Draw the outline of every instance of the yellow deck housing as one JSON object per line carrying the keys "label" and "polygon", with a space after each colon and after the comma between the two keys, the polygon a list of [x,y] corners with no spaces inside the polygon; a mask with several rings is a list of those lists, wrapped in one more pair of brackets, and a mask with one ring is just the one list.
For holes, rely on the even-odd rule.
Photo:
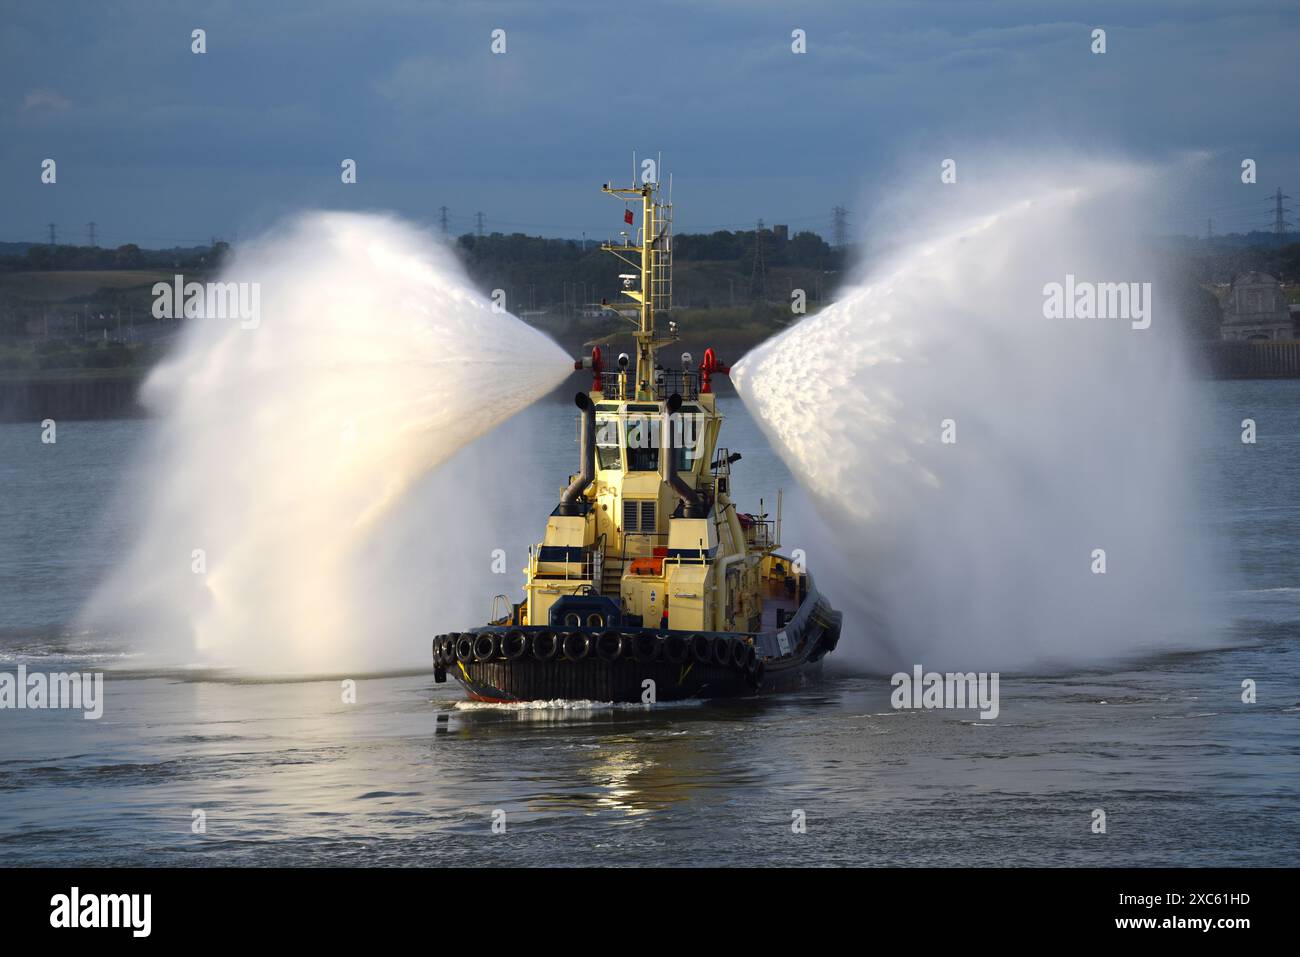
{"label": "yellow deck housing", "polygon": [[[671,203],[661,202],[659,184],[645,183],[625,190],[604,186],[603,192],[640,205],[641,225],[620,242],[602,245],[635,272],[624,274],[626,303],[613,307],[635,324],[636,357],[612,371],[598,370],[590,397],[595,405],[597,449],[594,479],[581,495],[584,514],[555,514],[548,518],[544,540],[530,551],[524,600],[514,615],[519,624],[546,625],[552,604],[562,596],[591,591],[617,599],[627,616],[638,618],[644,626],[690,631],[756,632],[762,617],[764,579],[770,575],[779,541],[779,515],[773,523],[764,515],[741,518],[730,498],[730,460],[717,444],[723,420],[706,380],[692,370],[669,371],[656,364],[656,349],[677,340],[675,330],[665,337],[656,335],[655,313],[671,306]],[[688,517],[673,483],[673,472],[685,486],[711,503],[706,517]],[[670,413],[668,401],[674,392],[682,398],[678,413]]]}

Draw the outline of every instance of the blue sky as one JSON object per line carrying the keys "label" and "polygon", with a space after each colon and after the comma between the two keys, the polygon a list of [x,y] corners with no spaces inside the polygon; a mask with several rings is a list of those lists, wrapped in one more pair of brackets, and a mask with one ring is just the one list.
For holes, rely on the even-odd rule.
{"label": "blue sky", "polygon": [[[1067,3],[969,0],[817,3],[418,2],[414,0],[231,2],[3,2],[0,9],[0,240],[39,240],[54,220],[62,240],[84,242],[87,221],[97,221],[101,245],[167,245],[252,234],[284,214],[311,207],[390,210],[431,225],[448,205],[454,232],[470,231],[480,209],[490,229],[601,239],[619,228],[619,206],[596,190],[606,179],[630,177],[632,151],[661,154],[673,178],[679,230],[745,228],[757,218],[828,232],[832,205],[849,205],[855,226],[898,179],[976,146],[1032,156],[1044,145],[1164,162],[1200,150],[1208,156],[1183,183],[1161,231],[1201,232],[1212,214],[1218,232],[1267,225],[1273,188],[1300,195],[1300,7],[1292,0],[1225,0]],[[1241,157],[1259,162],[1259,185],[1239,184]],[[338,165],[346,157],[358,161],[358,184],[342,185]],[[40,184],[40,162],[58,160],[58,185]],[[1090,31],[1107,30],[1107,53],[1090,53]],[[206,29],[208,53],[190,53],[190,33]],[[791,30],[806,30],[808,53],[791,53]],[[506,30],[506,53],[491,53],[490,33]]]}

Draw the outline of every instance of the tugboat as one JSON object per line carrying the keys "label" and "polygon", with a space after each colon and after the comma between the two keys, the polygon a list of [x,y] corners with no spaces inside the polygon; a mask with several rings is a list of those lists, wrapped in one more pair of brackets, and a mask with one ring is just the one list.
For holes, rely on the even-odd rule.
{"label": "tugboat", "polygon": [[669,310],[672,299],[672,203],[662,201],[657,181],[627,188],[604,185],[601,191],[624,201],[629,229],[639,204],[640,226],[601,246],[629,267],[620,277],[626,301],[608,307],[634,324],[635,358],[622,354],[611,369],[598,345],[574,367],[592,374],[590,393],[577,393],[580,464],[548,519],[543,541],[530,549],[522,602],[496,595],[489,624],[433,638],[434,681],[455,677],[474,701],[502,703],[558,699],[648,703],[685,699],[748,696],[802,687],[819,678],[823,659],[839,641],[842,617],[818,591],[802,562],[780,554],[780,496],[775,517],[739,512],[732,498],[732,467],[742,456],[718,445],[721,425],[712,378],[730,371],[709,348],[696,369],[685,352],[680,370],[659,365],[656,351],[678,340],[674,322],[666,335],[656,332],[656,316]]}

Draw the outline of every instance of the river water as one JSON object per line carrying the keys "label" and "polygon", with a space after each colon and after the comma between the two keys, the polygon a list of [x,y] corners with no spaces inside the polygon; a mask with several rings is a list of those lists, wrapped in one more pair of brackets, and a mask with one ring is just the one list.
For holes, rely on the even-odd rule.
{"label": "river water", "polygon": [[[576,864],[1292,865],[1300,842],[1300,506],[1300,381],[1206,383],[1217,420],[1196,463],[1208,507],[1187,520],[1227,542],[1235,575],[1222,584],[1232,619],[1217,650],[1152,657],[1062,674],[1002,674],[999,718],[982,722],[972,712],[892,710],[888,677],[856,672],[851,647],[841,646],[823,685],[781,698],[647,708],[592,705],[537,708],[464,707],[455,685],[436,685],[425,668],[355,678],[356,702],[344,704],[339,677],[287,681],[239,679],[206,671],[146,668],[126,635],[99,634],[75,623],[88,594],[122,555],[129,517],[116,492],[130,483],[148,422],[61,422],[56,445],[42,445],[36,424],[0,425],[0,668],[106,671],[104,716],[87,721],[76,711],[0,710],[0,862],[9,865],[359,865]],[[513,550],[539,538],[555,492],[573,466],[571,407],[548,399],[485,440],[484,448],[538,431],[561,439],[505,472],[525,479],[502,513]],[[737,401],[730,400],[724,444],[744,452],[734,483],[742,494],[769,496],[790,477]],[[1237,424],[1248,415],[1259,423],[1259,442],[1244,455]],[[434,627],[410,637],[412,662],[423,662]],[[1245,678],[1258,683],[1257,703],[1240,701]],[[1106,833],[1093,832],[1098,809],[1105,813]]]}

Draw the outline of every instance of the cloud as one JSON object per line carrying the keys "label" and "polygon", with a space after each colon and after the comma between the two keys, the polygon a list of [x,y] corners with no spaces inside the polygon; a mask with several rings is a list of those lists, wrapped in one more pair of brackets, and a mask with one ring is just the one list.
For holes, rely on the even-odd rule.
{"label": "cloud", "polygon": [[537,78],[538,68],[523,52],[497,56],[484,51],[477,58],[423,55],[407,58],[396,64],[390,72],[373,83],[374,91],[398,108],[420,112],[472,114],[476,112],[517,113],[549,86]]}
{"label": "cloud", "polygon": [[37,89],[28,92],[24,97],[23,108],[26,111],[43,109],[61,111],[70,109],[72,104],[67,98],[54,91],[46,89]]}
{"label": "cloud", "polygon": [[[1260,159],[1286,189],[1300,146],[1294,126],[1259,118],[1287,115],[1296,97],[1292,52],[1300,43],[1294,0],[1203,0],[1193,11],[1177,0],[1035,3],[1030,0],[935,0],[848,5],[816,2],[801,5],[797,20],[776,0],[727,0],[722,4],[661,3],[633,45],[623,24],[592,17],[581,0],[449,3],[444,0],[373,0],[362,15],[340,0],[290,0],[247,18],[217,3],[207,21],[210,53],[195,57],[158,0],[121,8],[88,5],[75,31],[50,3],[21,6],[0,35],[0,114],[9,122],[0,144],[0,165],[21,164],[34,146],[84,164],[78,182],[99,221],[112,214],[125,236],[227,233],[262,210],[337,202],[334,171],[344,155],[365,161],[355,203],[423,216],[454,195],[453,207],[531,222],[575,223],[567,184],[620,171],[633,149],[663,151],[687,215],[701,223],[743,221],[763,214],[827,218],[865,180],[873,192],[897,157],[948,152],[971,138],[1115,145],[1149,158],[1194,148]],[[557,186],[503,209],[498,182],[524,167]],[[27,222],[13,239],[42,233],[48,193],[16,197],[5,221]],[[1236,175],[1220,178],[1196,206],[1230,203]],[[1102,57],[1089,51],[1092,24],[1107,26],[1109,51]],[[807,29],[808,53],[791,53],[790,31]],[[491,29],[508,30],[508,52],[491,52]],[[758,193],[730,189],[740,166]],[[159,204],[159,193],[186,197],[181,204]],[[767,210],[756,208],[755,196],[773,197]],[[166,142],[142,149],[163,129]]]}

